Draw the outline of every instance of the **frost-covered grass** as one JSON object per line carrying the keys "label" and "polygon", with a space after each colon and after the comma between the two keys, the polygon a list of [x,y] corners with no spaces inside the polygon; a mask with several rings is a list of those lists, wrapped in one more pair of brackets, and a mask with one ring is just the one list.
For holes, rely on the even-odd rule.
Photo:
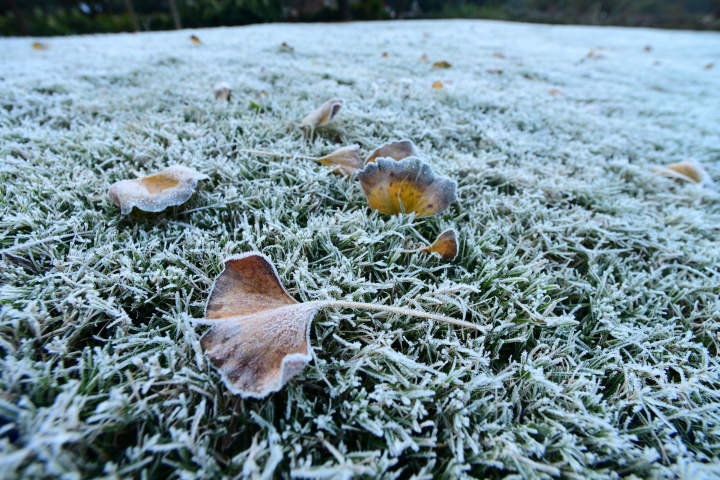
{"label": "frost-covered grass", "polygon": [[[720,176],[720,38],[719,34],[581,27],[560,27],[469,21],[331,25],[274,25],[196,31],[205,44],[192,46],[188,31],[49,39],[50,49],[34,52],[26,39],[0,39],[0,273],[0,476],[184,478],[254,477],[347,478],[352,476],[533,478],[710,477],[720,474],[720,300],[720,196],[717,189],[686,185],[648,172],[654,164],[699,160],[717,181]],[[289,292],[302,300],[336,298],[422,308],[493,327],[485,334],[393,315],[331,310],[318,315],[311,330],[315,358],[300,376],[266,400],[242,400],[229,394],[199,347],[203,327],[194,324],[226,255],[257,249],[273,259]],[[319,156],[341,145],[358,143],[365,154],[383,142],[412,138],[436,171],[458,180],[458,202],[441,216],[425,219],[384,216],[368,209],[359,185],[307,160],[257,157],[239,152],[245,148]],[[210,175],[190,202],[160,214],[122,216],[106,195],[111,182],[162,169],[178,162]],[[400,251],[449,227],[458,228],[462,248],[454,263]],[[306,114],[332,96],[347,100],[335,124],[309,140],[294,126]],[[230,105],[216,104],[210,87],[223,79],[235,88]],[[431,61],[452,62],[451,69],[432,69]],[[284,40],[296,49],[290,54],[279,47]]]}

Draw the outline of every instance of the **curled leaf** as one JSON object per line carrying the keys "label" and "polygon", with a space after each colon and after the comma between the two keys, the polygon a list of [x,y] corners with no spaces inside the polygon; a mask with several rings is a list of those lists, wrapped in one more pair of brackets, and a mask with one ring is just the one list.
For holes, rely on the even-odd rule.
{"label": "curled leaf", "polygon": [[175,165],[155,174],[137,179],[118,181],[109,188],[109,194],[114,204],[120,207],[122,214],[129,214],[134,207],[147,212],[159,212],[170,206],[175,206],[185,203],[195,191],[198,181],[207,179],[207,176],[185,166]]}
{"label": "curled leaf", "polygon": [[449,62],[445,61],[438,61],[433,63],[433,67],[438,68],[449,68],[452,66]]}
{"label": "curled leaf", "polygon": [[433,82],[432,87],[434,89],[441,89],[443,88],[443,84],[440,80]]}
{"label": "curled leaf", "polygon": [[420,156],[413,142],[409,140],[402,140],[400,141],[396,141],[383,145],[372,152],[366,162],[369,163],[373,162],[378,158],[391,158],[397,161],[399,161],[405,158],[413,156]]}
{"label": "curled leaf", "polygon": [[667,176],[692,183],[702,184],[711,182],[710,176],[703,167],[699,163],[690,161],[671,164],[663,167],[657,167],[653,169],[653,171],[662,175]]}
{"label": "curled leaf", "polygon": [[193,34],[189,37],[191,41],[191,42],[196,45],[200,45],[202,43],[198,36],[197,36]]}
{"label": "curled leaf", "polygon": [[229,101],[231,97],[232,89],[228,83],[222,81],[217,83],[213,87],[214,96],[216,100],[225,101]]}
{"label": "curled leaf", "polygon": [[337,114],[343,104],[343,99],[333,99],[326,102],[316,110],[305,117],[300,124],[301,127],[308,127],[312,129],[323,126],[330,122]]}
{"label": "curled leaf", "polygon": [[383,213],[391,215],[402,213],[414,213],[419,217],[430,216],[444,211],[455,199],[456,183],[446,177],[436,177],[429,165],[414,157],[410,157],[399,161],[379,157],[375,163],[368,163],[358,176],[370,207]]}
{"label": "curled leaf", "polygon": [[343,147],[327,155],[316,159],[321,163],[332,168],[334,172],[347,176],[353,175],[360,171],[363,167],[363,163],[358,153],[358,146],[356,145]]}
{"label": "curled leaf", "polygon": [[201,345],[213,365],[218,369],[225,384],[231,392],[246,397],[261,398],[279,390],[293,377],[300,373],[311,358],[309,331],[310,323],[319,309],[331,307],[359,308],[422,317],[482,331],[486,329],[468,322],[440,315],[397,307],[345,301],[315,301],[300,303],[290,296],[281,284],[275,267],[268,258],[258,252],[250,252],[226,259],[224,269],[216,279],[206,305],[204,324],[212,326],[201,338]]}
{"label": "curled leaf", "polygon": [[32,48],[35,50],[45,50],[49,48],[49,45],[45,43],[41,42],[33,42],[32,44]]}
{"label": "curled leaf", "polygon": [[458,250],[458,242],[456,233],[454,229],[448,229],[441,233],[431,245],[422,249],[423,252],[439,254],[443,258],[451,260],[456,257]]}

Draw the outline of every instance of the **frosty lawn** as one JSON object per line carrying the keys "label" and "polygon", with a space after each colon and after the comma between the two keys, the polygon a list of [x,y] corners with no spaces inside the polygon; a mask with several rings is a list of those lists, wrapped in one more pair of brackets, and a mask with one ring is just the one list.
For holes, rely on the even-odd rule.
{"label": "frosty lawn", "polygon": [[[716,181],[720,176],[720,38],[719,34],[458,21],[328,25],[271,25],[226,29],[47,39],[48,50],[34,51],[29,39],[0,39],[0,351],[0,476],[211,478],[238,476],[316,478],[367,476],[569,477],[573,478],[717,476],[720,451],[720,197],[717,186],[697,187],[651,173],[652,166],[686,160],[700,161]],[[425,310],[490,327],[486,334],[400,315],[331,309],[318,314],[310,332],[315,356],[299,377],[266,400],[241,400],[229,393],[200,347],[204,302],[226,256],[255,249],[272,258],[289,293],[298,299],[372,302]],[[387,216],[369,209],[357,181],[337,176],[313,160],[262,157],[240,151],[248,148],[317,158],[345,145],[359,144],[363,157],[386,141],[411,138],[435,171],[458,181],[458,201],[438,217]],[[160,170],[181,163],[209,176],[188,203],[156,214],[121,215],[106,193],[110,183]],[[304,116],[330,97],[346,100],[336,120],[308,140],[296,126]],[[403,250],[431,241],[446,228],[457,229],[461,248],[454,262]],[[222,80],[234,88],[230,103],[215,102],[212,86]],[[448,61],[452,68],[432,68],[435,61]]]}

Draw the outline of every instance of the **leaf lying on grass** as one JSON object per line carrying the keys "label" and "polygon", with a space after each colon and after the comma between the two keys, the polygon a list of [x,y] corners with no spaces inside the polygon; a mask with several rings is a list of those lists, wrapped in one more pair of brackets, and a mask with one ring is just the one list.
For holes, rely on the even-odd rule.
{"label": "leaf lying on grass", "polygon": [[297,158],[316,161],[332,168],[333,173],[344,175],[349,177],[360,171],[363,167],[363,163],[358,153],[358,145],[352,145],[350,146],[342,147],[322,157],[313,157],[289,154],[285,153],[279,153],[248,149],[241,150],[242,152],[270,157],[291,158]]}
{"label": "leaf lying on grass", "polygon": [[198,36],[197,36],[193,34],[189,38],[193,44],[198,45],[199,45],[202,43]]}
{"label": "leaf lying on grass", "polygon": [[411,250],[406,250],[406,253],[421,252],[432,253],[436,253],[445,259],[452,260],[457,256],[458,248],[457,234],[454,229],[448,229],[439,234],[435,241],[431,245]]}
{"label": "leaf lying on grass", "polygon": [[402,213],[414,213],[419,217],[430,216],[444,211],[455,199],[456,183],[446,177],[436,177],[429,165],[414,157],[410,157],[399,161],[386,158],[380,158],[374,163],[368,163],[358,176],[370,207],[383,213],[391,215]]}
{"label": "leaf lying on grass", "polygon": [[442,89],[443,87],[443,83],[440,81],[435,81],[434,83],[433,81],[432,88],[435,89]]}
{"label": "leaf lying on grass", "polygon": [[201,344],[213,365],[218,369],[227,388],[233,393],[246,397],[261,398],[279,390],[293,377],[298,374],[311,359],[309,328],[314,315],[322,308],[340,307],[365,309],[425,318],[481,331],[487,329],[468,322],[440,315],[398,307],[346,301],[315,301],[300,303],[290,296],[281,284],[274,265],[268,258],[258,252],[250,252],[226,259],[224,269],[216,279],[206,305],[205,320],[198,322],[212,326],[201,338]]}
{"label": "leaf lying on grass", "polygon": [[692,183],[700,184],[709,183],[711,180],[709,175],[703,167],[699,163],[691,161],[686,161],[672,164],[661,167],[656,167],[652,169],[656,173]]}
{"label": "leaf lying on grass", "polygon": [[216,100],[225,101],[229,101],[231,98],[232,89],[228,83],[222,81],[217,83],[213,87],[214,96]]}
{"label": "leaf lying on grass", "polygon": [[35,50],[45,50],[49,48],[49,45],[45,43],[41,42],[33,42],[32,47]]}
{"label": "leaf lying on grass", "polygon": [[397,161],[399,161],[405,158],[413,156],[420,156],[413,142],[409,140],[402,140],[400,141],[394,141],[381,146],[372,152],[366,161],[366,163],[372,163],[378,158],[391,158]]}
{"label": "leaf lying on grass", "polygon": [[438,68],[451,68],[452,65],[449,62],[445,61],[438,61],[433,63],[433,67]]}
{"label": "leaf lying on grass", "polygon": [[155,174],[137,179],[118,181],[109,188],[109,194],[114,204],[120,207],[122,214],[129,214],[134,207],[147,212],[159,212],[170,206],[180,205],[186,202],[195,191],[198,181],[210,178],[191,168],[179,165],[175,165]]}
{"label": "leaf lying on grass", "polygon": [[342,99],[333,99],[326,102],[316,110],[309,114],[301,121],[300,126],[303,127],[309,127],[311,130],[325,125],[332,121],[339,111],[344,103]]}

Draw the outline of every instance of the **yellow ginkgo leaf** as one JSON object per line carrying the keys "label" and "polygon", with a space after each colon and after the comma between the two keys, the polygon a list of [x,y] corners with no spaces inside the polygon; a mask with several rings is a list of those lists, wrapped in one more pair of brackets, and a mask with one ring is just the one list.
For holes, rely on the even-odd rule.
{"label": "yellow ginkgo leaf", "polygon": [[358,153],[358,146],[356,145],[343,147],[327,155],[316,159],[321,163],[332,168],[333,172],[347,176],[353,175],[360,171],[363,167],[363,163]]}
{"label": "yellow ginkgo leaf", "polygon": [[216,279],[206,304],[205,319],[196,323],[212,326],[202,337],[200,343],[211,362],[219,371],[226,386],[233,393],[245,397],[262,398],[281,389],[290,379],[299,374],[312,358],[309,331],[312,320],[320,309],[336,307],[379,311],[423,318],[483,331],[488,329],[469,322],[427,312],[392,306],[337,300],[298,302],[290,296],[281,283],[274,265],[268,258],[256,251],[225,259],[225,268]]}
{"label": "yellow ginkgo leaf", "polygon": [[184,203],[194,194],[198,181],[210,178],[205,175],[185,166],[175,165],[155,174],[137,179],[118,181],[109,188],[109,194],[114,204],[120,207],[122,214],[129,214],[134,207],[147,212],[159,212],[170,206],[176,206]]}
{"label": "yellow ginkgo leaf", "polygon": [[402,140],[400,141],[394,141],[381,146],[372,152],[365,162],[368,163],[374,162],[378,158],[391,158],[397,161],[399,161],[405,158],[414,156],[416,157],[420,156],[413,142],[409,140]]}
{"label": "yellow ginkgo leaf", "polygon": [[333,99],[326,102],[317,109],[305,117],[300,124],[301,127],[308,127],[311,129],[324,126],[334,119],[344,103],[342,99]]}
{"label": "yellow ginkgo leaf", "polygon": [[384,158],[378,158],[376,162],[367,164],[358,176],[370,207],[383,213],[391,215],[402,213],[413,213],[419,217],[430,216],[444,211],[455,199],[456,183],[448,178],[435,176],[430,166],[416,158],[412,157],[400,161]]}
{"label": "yellow ginkgo leaf", "polygon": [[685,161],[664,166],[653,168],[653,171],[662,175],[667,176],[692,183],[702,184],[711,182],[710,176],[703,167],[699,163],[692,161]]}
{"label": "yellow ginkgo leaf", "polygon": [[193,34],[189,37],[191,42],[196,45],[200,45],[202,43],[198,36],[197,36]]}
{"label": "yellow ginkgo leaf", "polygon": [[45,50],[49,48],[49,45],[45,43],[41,42],[33,42],[32,47],[35,50]]}
{"label": "yellow ginkgo leaf", "polygon": [[432,87],[434,89],[441,89],[443,88],[443,84],[440,80],[433,82]]}
{"label": "yellow ginkgo leaf", "polygon": [[228,83],[222,81],[217,83],[213,87],[214,96],[216,100],[225,101],[229,101],[231,97],[232,89]]}
{"label": "yellow ginkgo leaf", "polygon": [[445,61],[438,61],[433,63],[433,67],[438,68],[449,68],[452,66],[449,62]]}

